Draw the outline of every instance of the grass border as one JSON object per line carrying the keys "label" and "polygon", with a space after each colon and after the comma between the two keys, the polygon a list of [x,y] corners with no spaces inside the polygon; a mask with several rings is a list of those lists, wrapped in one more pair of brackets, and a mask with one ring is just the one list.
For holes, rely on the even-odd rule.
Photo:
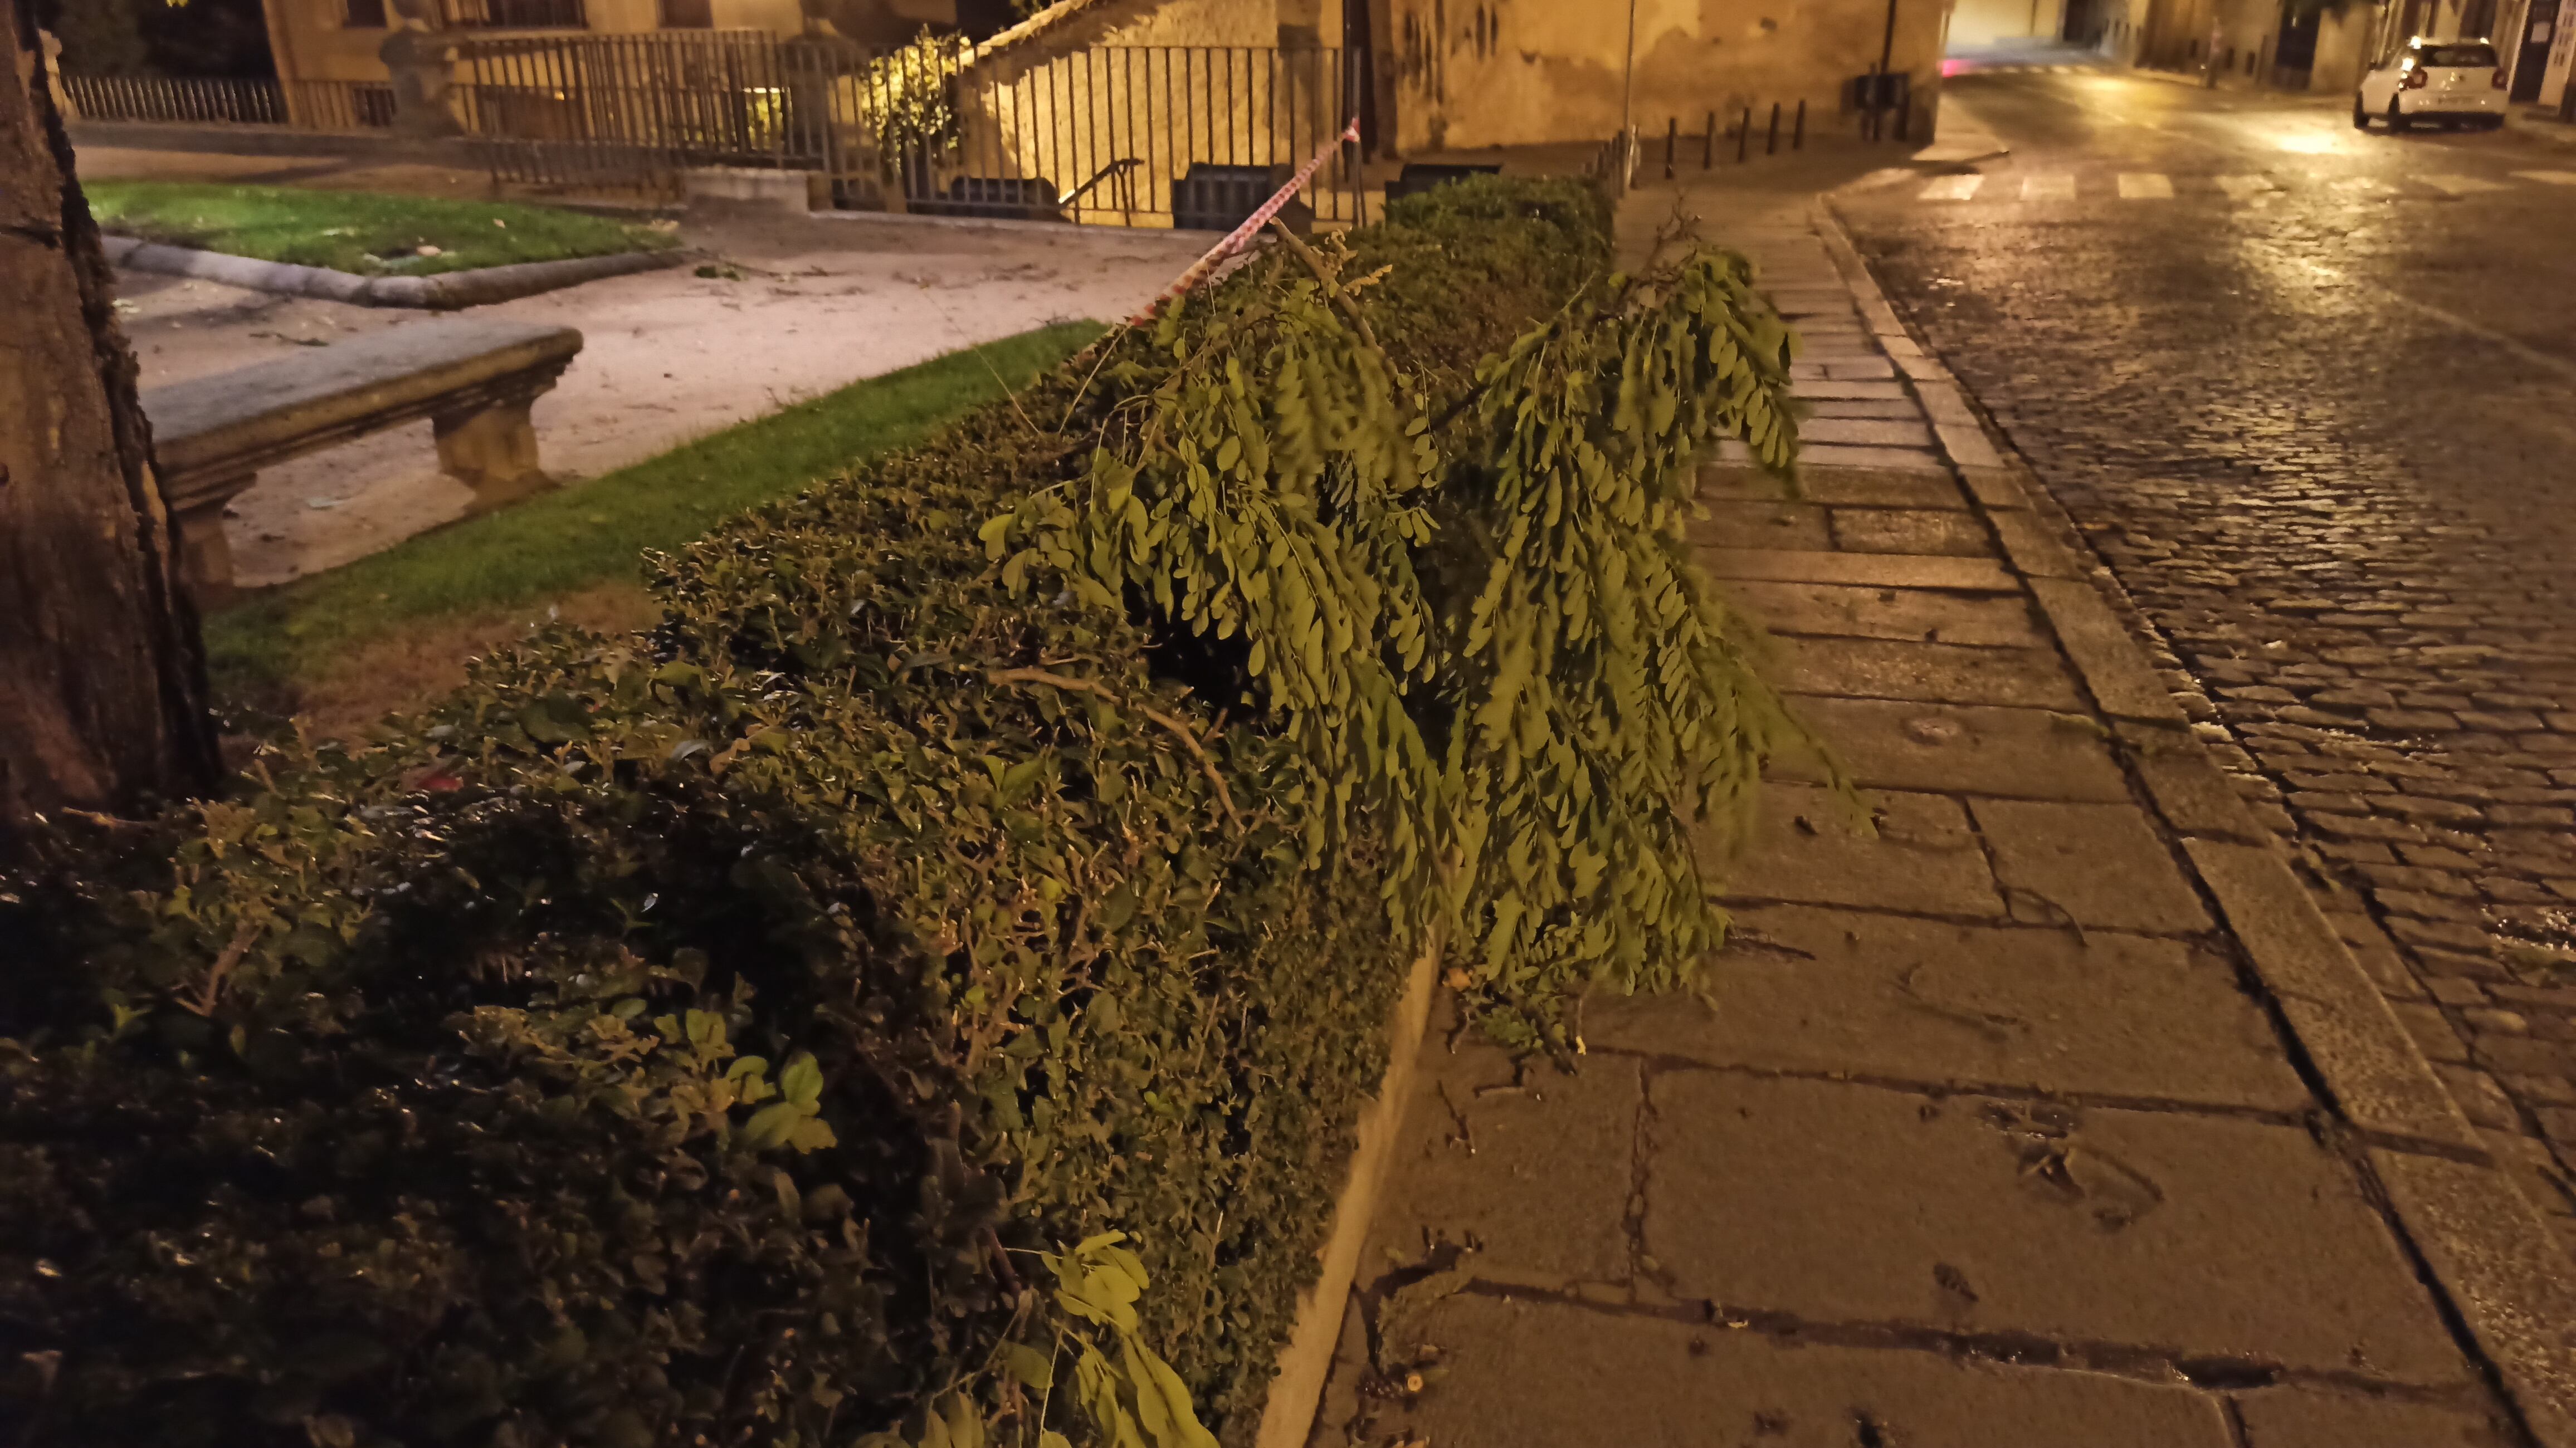
{"label": "grass border", "polygon": [[870,378],[696,439],[668,452],[493,512],[412,536],[385,550],[258,594],[208,617],[203,630],[218,694],[266,703],[290,702],[350,654],[402,629],[532,604],[634,577],[640,553],[682,547],[730,515],[798,490],[875,455],[919,442],[958,416],[1023,387],[1106,330],[1096,322],[1059,322]]}

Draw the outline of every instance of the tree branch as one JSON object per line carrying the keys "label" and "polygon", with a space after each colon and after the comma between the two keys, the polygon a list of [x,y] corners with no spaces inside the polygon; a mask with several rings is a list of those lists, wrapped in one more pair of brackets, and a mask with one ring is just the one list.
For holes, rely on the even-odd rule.
{"label": "tree branch", "polygon": [[[1239,825],[1240,819],[1225,781],[1191,728],[1177,718],[1147,707],[1130,705],[1147,718],[1173,734],[1192,753],[1215,790],[1228,822]],[[1085,693],[1118,703],[1118,696],[1097,682],[1037,669],[989,670],[986,678],[996,685],[1040,684],[1066,691]]]}

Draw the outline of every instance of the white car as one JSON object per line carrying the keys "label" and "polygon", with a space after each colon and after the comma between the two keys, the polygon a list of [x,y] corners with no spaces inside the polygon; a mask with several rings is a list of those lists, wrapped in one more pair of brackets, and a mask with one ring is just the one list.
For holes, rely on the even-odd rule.
{"label": "white car", "polygon": [[2356,93],[2353,115],[2354,126],[2366,129],[2372,118],[2384,119],[2391,131],[2404,131],[2419,121],[2494,129],[2505,124],[2508,80],[2492,44],[2484,40],[2438,41],[2417,37],[2363,77]]}

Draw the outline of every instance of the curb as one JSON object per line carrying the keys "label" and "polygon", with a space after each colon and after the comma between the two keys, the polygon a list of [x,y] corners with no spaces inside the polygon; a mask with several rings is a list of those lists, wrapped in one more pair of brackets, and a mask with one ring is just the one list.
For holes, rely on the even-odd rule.
{"label": "curb", "polygon": [[1343,1330],[1348,1300],[1400,1135],[1427,1031],[1441,944],[1436,936],[1412,967],[1388,1028],[1389,1061],[1376,1095],[1363,1105],[1355,1125],[1349,1170],[1330,1217],[1326,1239],[1317,1255],[1322,1267],[1317,1282],[1299,1295],[1291,1333],[1281,1348],[1254,1442],[1255,1448],[1304,1448],[1318,1413]]}
{"label": "curb", "polygon": [[506,265],[430,276],[366,277],[332,269],[297,265],[146,242],[132,237],[110,236],[102,239],[110,263],[131,270],[210,280],[247,289],[368,306],[450,310],[505,301],[606,278],[668,268],[684,263],[692,254],[680,249]]}
{"label": "curb", "polygon": [[1949,166],[1965,166],[2002,158],[2010,154],[2010,147],[1992,136],[1976,136],[1958,143],[1954,149],[1938,142],[1915,153],[1910,159],[1919,164]]}
{"label": "curb", "polygon": [[2516,112],[2509,114],[2506,129],[2508,134],[2540,140],[2559,146],[2576,146],[2576,125],[2552,116]]}
{"label": "curb", "polygon": [[1094,225],[1003,217],[949,216],[904,212],[833,209],[796,213],[801,219],[973,232],[1096,236],[1102,239],[1131,240],[1139,238],[1183,238],[1202,252],[1209,240],[1223,236],[1224,232],[1177,228],[1153,228]]}
{"label": "curb", "polygon": [[2117,581],[2064,542],[2036,477],[1948,372],[1902,325],[1826,200],[1815,207],[1815,227],[1878,340],[1915,385],[1942,445],[1989,519],[2088,692],[2115,727],[2115,739],[2233,935],[2294,1050],[2358,1146],[2346,1151],[2450,1312],[2464,1325],[2535,1442],[2545,1448],[2576,1448],[2576,1295],[2563,1248],[2460,1111],[2383,994],[2333,928],[2274,840],[2246,808],[2154,669],[2149,654],[2105,594],[2118,594]]}

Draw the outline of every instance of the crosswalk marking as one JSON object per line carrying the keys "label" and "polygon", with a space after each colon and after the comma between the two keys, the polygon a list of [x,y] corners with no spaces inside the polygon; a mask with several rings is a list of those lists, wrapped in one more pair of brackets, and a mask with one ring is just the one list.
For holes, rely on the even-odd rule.
{"label": "crosswalk marking", "polygon": [[[2438,173],[2390,179],[2376,176],[2339,176],[2312,174],[2282,176],[2255,174],[2210,176],[2205,182],[2236,202],[2301,189],[2320,189],[2352,197],[2430,199],[2430,192],[2454,198],[2515,192],[2517,185],[2467,174]],[[1981,191],[1985,176],[1972,173],[1932,177],[1918,195],[1924,201],[1963,202],[1985,195],[1990,199],[2016,199],[2026,202],[2071,202],[2083,195],[2099,195],[2100,173],[2025,173],[2016,182],[2008,177],[1994,192]],[[2118,173],[2115,178],[2117,195],[2124,200],[2171,200],[2178,195],[2176,180],[2166,173]],[[2576,171],[2528,170],[2510,173],[2521,182],[2576,187]],[[2182,183],[2201,195],[2202,179],[2186,177]]]}

